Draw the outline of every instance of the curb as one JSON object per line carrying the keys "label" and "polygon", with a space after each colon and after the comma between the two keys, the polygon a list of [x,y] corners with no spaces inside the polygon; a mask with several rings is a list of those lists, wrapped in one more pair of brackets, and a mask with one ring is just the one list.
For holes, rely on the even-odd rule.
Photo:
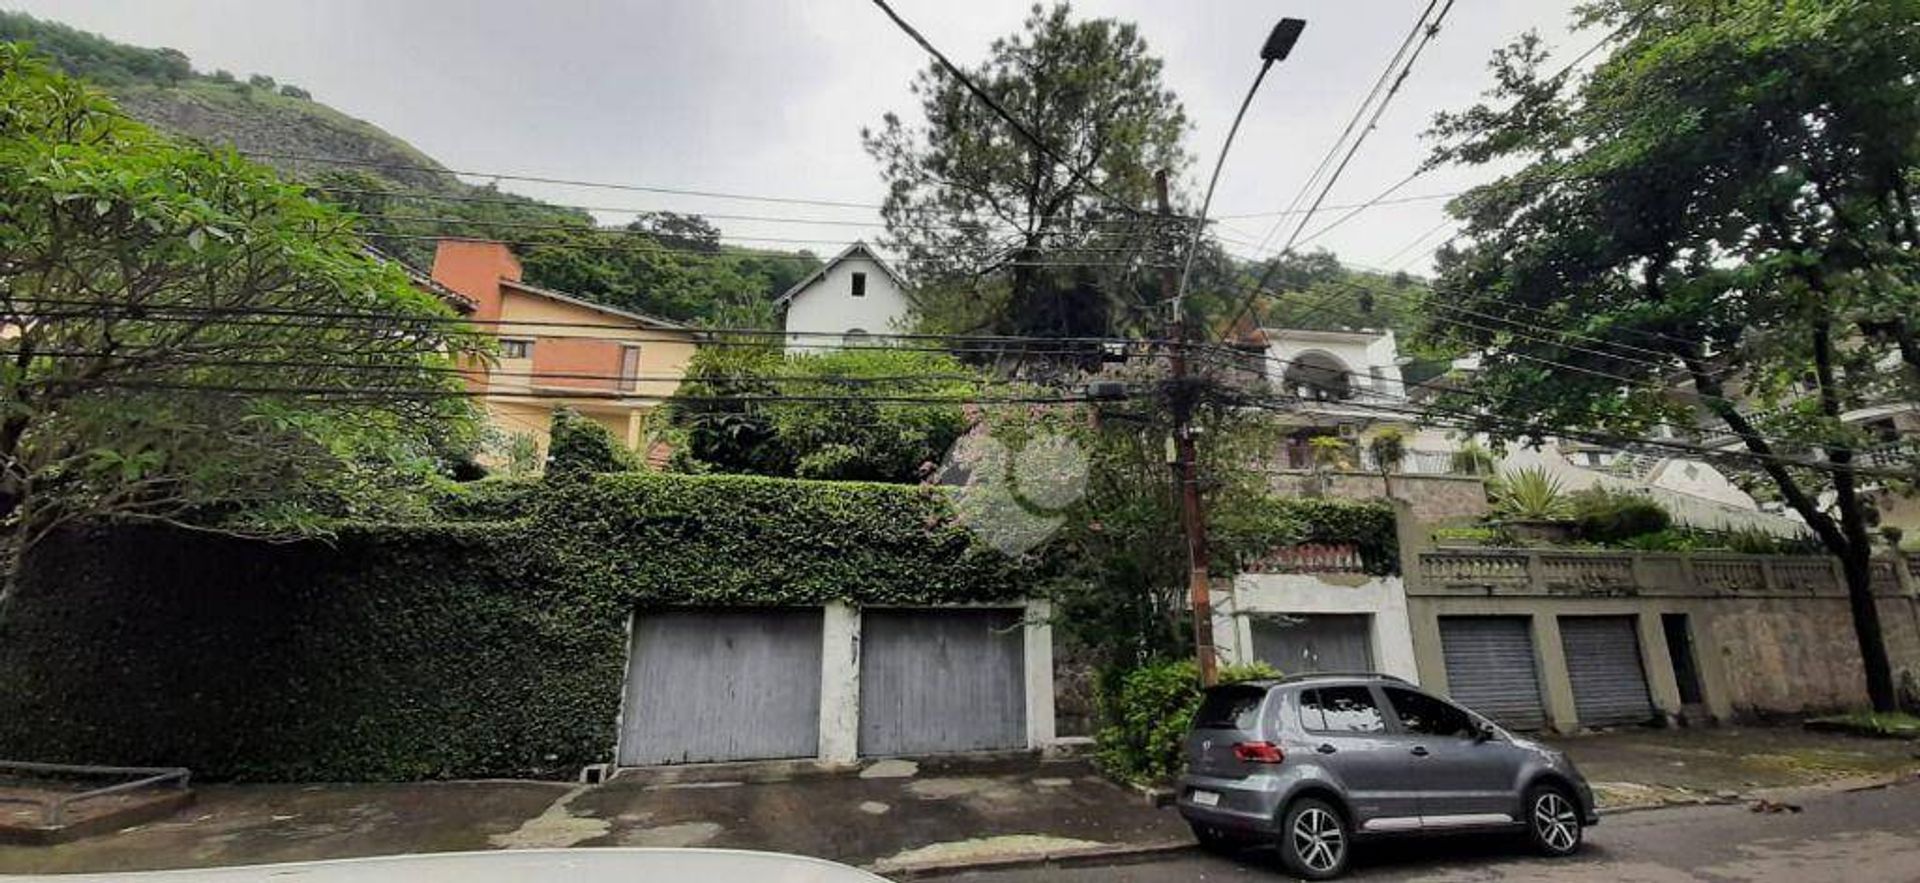
{"label": "curb", "polygon": [[1920,773],[1903,772],[1878,776],[1848,778],[1819,783],[1759,788],[1740,792],[1735,796],[1704,795],[1697,798],[1678,798],[1600,808],[1600,816],[1607,817],[1663,809],[1704,806],[1728,806],[1745,805],[1754,801],[1879,790],[1903,784],[1920,783]]}
{"label": "curb", "polygon": [[1189,839],[1136,844],[1119,844],[1083,847],[1029,854],[985,857],[973,859],[903,863],[876,863],[864,866],[864,870],[896,880],[912,880],[969,872],[1038,867],[1073,867],[1119,865],[1146,861],[1196,850],[1198,845]]}

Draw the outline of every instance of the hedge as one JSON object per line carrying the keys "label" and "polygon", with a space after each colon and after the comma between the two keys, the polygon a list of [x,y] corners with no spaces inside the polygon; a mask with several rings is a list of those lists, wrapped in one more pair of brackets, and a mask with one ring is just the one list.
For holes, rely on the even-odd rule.
{"label": "hedge", "polygon": [[1278,547],[1301,544],[1355,544],[1369,573],[1381,575],[1399,573],[1398,546],[1393,510],[1386,502],[1265,497],[1214,513],[1210,523],[1211,536],[1218,551],[1214,557],[1217,576],[1230,576],[1241,562],[1256,558]]}
{"label": "hedge", "polygon": [[[66,534],[35,552],[19,592],[0,615],[0,757],[52,761],[189,766],[202,778],[243,780],[375,781],[487,776],[565,776],[612,755],[624,665],[626,620],[633,609],[677,605],[935,604],[1013,599],[1036,593],[1048,575],[1044,560],[1008,558],[975,542],[954,517],[945,490],[912,486],[636,473],[560,482],[486,482],[448,496],[441,525],[355,527],[327,541],[270,544],[153,527],[119,527]],[[1287,531],[1327,513],[1316,509],[1253,521]]]}

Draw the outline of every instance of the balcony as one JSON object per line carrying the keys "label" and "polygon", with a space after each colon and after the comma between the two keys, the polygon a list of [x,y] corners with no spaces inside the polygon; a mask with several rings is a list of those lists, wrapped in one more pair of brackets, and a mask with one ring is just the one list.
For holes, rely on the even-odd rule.
{"label": "balcony", "polygon": [[[1729,553],[1651,553],[1493,548],[1423,550],[1419,555],[1407,590],[1414,595],[1543,595],[1593,597],[1656,595],[1711,597],[1740,596],[1800,597],[1845,595],[1845,585],[1838,560],[1821,556],[1752,555]],[[1870,566],[1875,593],[1891,595],[1911,594],[1920,583],[1920,557],[1900,559],[1875,559]]]}

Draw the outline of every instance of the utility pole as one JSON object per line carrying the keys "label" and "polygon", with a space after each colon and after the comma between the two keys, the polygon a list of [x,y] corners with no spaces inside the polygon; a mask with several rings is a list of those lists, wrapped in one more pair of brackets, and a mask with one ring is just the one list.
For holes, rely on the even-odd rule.
{"label": "utility pole", "polygon": [[[1180,497],[1182,519],[1188,554],[1188,595],[1193,618],[1195,650],[1202,686],[1211,686],[1218,681],[1209,592],[1210,557],[1204,507],[1200,492],[1197,452],[1192,425],[1195,394],[1188,367],[1186,322],[1176,297],[1183,274],[1170,263],[1161,272],[1161,294],[1169,311],[1168,332],[1165,336],[1169,350],[1170,373],[1169,396],[1173,419],[1174,469]],[[1160,217],[1170,223],[1173,219],[1167,170],[1161,169],[1155,175]]]}

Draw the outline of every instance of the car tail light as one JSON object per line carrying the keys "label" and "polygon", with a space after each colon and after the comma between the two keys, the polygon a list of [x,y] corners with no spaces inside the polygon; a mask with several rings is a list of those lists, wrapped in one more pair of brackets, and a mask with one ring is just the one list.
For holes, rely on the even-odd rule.
{"label": "car tail light", "polygon": [[1239,762],[1276,764],[1284,761],[1284,753],[1281,748],[1273,743],[1265,741],[1239,742],[1234,747],[1234,755]]}

